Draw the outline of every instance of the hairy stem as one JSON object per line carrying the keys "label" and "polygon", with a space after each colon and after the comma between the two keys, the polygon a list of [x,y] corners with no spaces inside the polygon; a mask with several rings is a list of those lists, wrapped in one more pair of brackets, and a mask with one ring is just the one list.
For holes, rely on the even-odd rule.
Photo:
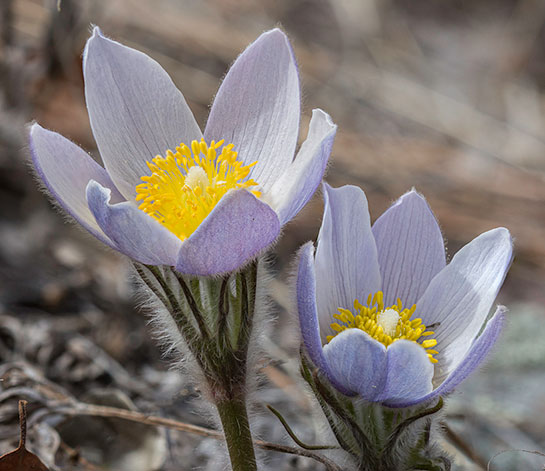
{"label": "hairy stem", "polygon": [[256,471],[257,467],[246,407],[244,394],[240,394],[236,397],[216,402],[216,406],[220,417],[228,450],[233,471]]}
{"label": "hairy stem", "polygon": [[[233,471],[256,471],[256,461],[247,413],[245,392],[249,344],[252,331],[257,288],[258,261],[254,261],[238,273],[226,275],[220,279],[207,279],[189,278],[168,267],[161,268],[154,266],[136,266],[137,271],[147,286],[155,293],[171,315],[200,368],[207,383],[211,398],[218,411],[222,425]],[[236,289],[230,293],[229,286],[231,277],[235,277]],[[177,283],[173,283],[172,276],[176,277]]]}

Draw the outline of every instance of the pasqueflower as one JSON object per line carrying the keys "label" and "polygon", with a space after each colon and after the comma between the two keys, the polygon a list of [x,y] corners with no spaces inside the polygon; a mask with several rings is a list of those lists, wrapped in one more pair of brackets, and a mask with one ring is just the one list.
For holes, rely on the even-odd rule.
{"label": "pasqueflower", "polygon": [[315,256],[313,244],[309,242],[301,249],[296,282],[298,315],[305,349],[314,364],[341,393],[394,407],[405,407],[421,403],[450,392],[481,363],[499,336],[506,308],[499,306],[488,321],[490,310],[512,261],[512,242],[508,229],[499,228],[483,233],[464,247],[446,264],[444,242],[439,226],[424,198],[414,190],[405,194],[371,226],[366,197],[361,189],[351,186],[334,189],[325,184],[325,208]]}
{"label": "pasqueflower", "polygon": [[284,33],[277,29],[264,33],[239,56],[230,69],[216,95],[204,133],[199,128],[183,96],[159,64],[143,53],[106,38],[96,27],[85,48],[83,63],[86,100],[92,131],[105,168],[101,167],[81,148],[60,135],[34,124],[30,131],[30,148],[37,173],[49,191],[65,210],[90,232],[107,245],[144,264],[173,266],[183,274],[212,275],[235,270],[260,253],[276,239],[282,226],[307,203],[322,179],[336,130],[328,115],[320,110],[313,110],[308,136],[294,160],[300,122],[300,96],[298,72],[292,49]]}

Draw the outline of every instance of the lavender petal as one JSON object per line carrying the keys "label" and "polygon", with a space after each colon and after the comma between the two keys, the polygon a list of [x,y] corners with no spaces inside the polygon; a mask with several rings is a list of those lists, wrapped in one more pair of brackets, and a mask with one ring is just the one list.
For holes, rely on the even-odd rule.
{"label": "lavender petal", "polygon": [[175,268],[182,273],[203,276],[214,275],[235,271],[275,241],[280,232],[280,223],[276,214],[269,206],[244,189],[232,190],[225,195],[192,235],[182,244]]}
{"label": "lavender petal", "polygon": [[160,65],[145,54],[104,37],[96,27],[85,48],[83,63],[85,83],[85,94],[92,130],[105,166],[121,193],[129,200],[134,200],[136,194],[135,187],[142,176],[151,174],[145,162],[152,160],[157,155],[164,155],[167,149],[173,150],[182,142],[189,144],[193,140],[201,140],[202,134],[183,96]]}
{"label": "lavender petal", "polygon": [[86,197],[86,187],[90,179],[94,179],[111,190],[113,200],[122,202],[124,198],[120,195],[105,169],[98,164],[81,148],[59,134],[43,128],[37,124],[33,124],[30,130],[30,147],[33,163],[37,173],[51,194],[67,212],[94,236],[112,248],[116,248],[115,243],[105,235],[97,223],[87,204]]}
{"label": "lavender petal", "polygon": [[326,113],[318,109],[314,109],[307,138],[301,147],[295,159],[285,171],[272,186],[269,192],[271,200],[271,205],[279,215],[280,220],[283,225],[293,218],[307,203],[312,197],[322,180],[331,151],[337,127]]}
{"label": "lavender petal", "polygon": [[378,257],[382,279],[382,285],[385,305],[390,306],[396,304],[399,297],[405,306],[410,307],[420,298],[434,276],[446,266],[444,241],[437,221],[423,196],[412,190],[401,197],[375,222],[372,229],[377,245]]}
{"label": "lavender petal", "polygon": [[92,179],[86,189],[88,205],[98,224],[107,236],[115,243],[118,250],[133,259],[144,264],[159,265],[175,265],[176,257],[181,245],[180,239],[154,219],[139,209],[131,202],[126,201],[116,204],[110,204],[111,191]]}
{"label": "lavender petal", "polygon": [[249,176],[258,182],[266,192],[290,164],[293,158],[298,135],[300,115],[300,96],[298,70],[292,50],[286,35],[277,28],[263,34],[242,53],[232,66],[219,89],[213,104],[205,131],[205,140],[225,140],[225,144],[232,143],[245,165],[257,162]]}

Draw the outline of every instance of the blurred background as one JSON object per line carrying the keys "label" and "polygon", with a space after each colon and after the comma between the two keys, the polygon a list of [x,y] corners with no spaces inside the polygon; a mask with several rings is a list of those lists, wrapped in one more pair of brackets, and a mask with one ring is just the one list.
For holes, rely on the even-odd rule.
{"label": "blurred background", "polygon": [[[28,164],[26,125],[33,120],[70,138],[98,158],[84,103],[81,56],[92,23],[100,26],[106,35],[153,56],[167,71],[184,94],[199,123],[204,127],[210,104],[224,73],[240,52],[263,31],[279,25],[290,37],[299,63],[303,90],[302,139],[305,135],[312,108],[325,109],[339,126],[327,179],[332,185],[355,184],[366,190],[373,221],[399,196],[414,186],[427,197],[441,224],[450,256],[481,232],[506,225],[515,237],[516,257],[498,301],[510,307],[509,325],[491,361],[451,397],[445,417],[445,444],[460,470],[485,470],[493,455],[507,449],[545,451],[545,57],[545,3],[541,0],[61,0],[0,0],[0,366],[0,455],[17,443],[16,399],[29,398],[31,446],[51,469],[102,469],[141,471],[195,469],[223,469],[217,441],[113,420],[39,415],[51,402],[66,399],[133,408],[201,425],[209,425],[205,411],[195,412],[197,394],[170,365],[153,339],[147,321],[134,300],[129,263],[61,216],[38,188]],[[264,365],[258,402],[274,404],[306,442],[324,442],[316,432],[323,424],[297,375],[298,335],[286,282],[296,248],[318,234],[322,208],[320,195],[287,228],[271,263],[278,277],[272,294],[279,315],[265,346],[272,360]],[[543,470],[544,457],[511,451],[492,460],[490,470]],[[292,445],[275,419],[260,404],[256,408],[255,428],[263,439]],[[310,459],[267,453],[264,469],[289,470],[322,469]]]}

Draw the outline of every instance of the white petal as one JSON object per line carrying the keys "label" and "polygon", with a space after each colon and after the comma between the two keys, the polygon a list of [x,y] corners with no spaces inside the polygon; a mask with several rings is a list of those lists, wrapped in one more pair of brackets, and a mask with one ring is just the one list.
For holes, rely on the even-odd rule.
{"label": "white petal", "polygon": [[164,155],[167,149],[173,149],[182,142],[189,144],[193,140],[201,140],[202,134],[183,96],[160,65],[145,54],[105,38],[96,27],[84,51],[84,62],[85,94],[92,130],[106,168],[117,187],[126,198],[133,200],[136,194],[135,186],[141,182],[140,177],[151,174],[145,162],[150,161],[157,155]]}
{"label": "white petal", "polygon": [[59,134],[45,129],[35,123],[30,129],[30,147],[34,166],[39,176],[50,192],[65,210],[93,235],[106,244],[114,248],[115,244],[105,235],[98,225],[87,204],[86,195],[86,186],[92,178],[112,191],[112,197],[116,202],[124,200],[104,169],[98,164],[84,151],[78,146]]}
{"label": "white petal", "polygon": [[250,176],[256,180],[266,192],[289,165],[293,159],[298,134],[300,115],[300,102],[299,81],[297,67],[290,44],[285,34],[277,28],[263,34],[242,53],[230,69],[221,86],[214,101],[205,131],[206,141],[224,139],[226,144],[233,143],[235,150],[246,165],[257,162]]}
{"label": "white petal", "polygon": [[425,199],[413,190],[404,195],[380,217],[375,222],[372,229],[376,241],[384,295],[385,306],[395,305],[399,297],[405,307],[411,307],[422,295],[433,277],[444,268],[446,264],[443,238],[437,222]]}
{"label": "white petal", "polygon": [[472,344],[465,356],[449,374],[447,378],[438,382],[434,377],[434,382],[440,385],[436,389],[424,396],[419,398],[415,398],[395,405],[397,407],[409,407],[420,402],[427,402],[438,396],[443,396],[449,393],[463,381],[482,364],[496,343],[501,333],[504,322],[505,307],[499,305],[496,312],[487,324],[483,331]]}
{"label": "white petal", "polygon": [[371,231],[370,220],[365,193],[357,187],[348,185],[336,189],[324,184],[324,215],[319,235],[315,260],[316,272],[316,292],[321,331],[323,337],[330,333],[330,324],[334,321],[332,317],[339,307],[353,310],[353,304],[356,298],[364,303],[370,293],[380,290],[380,278],[375,241]]}
{"label": "white petal", "polygon": [[318,109],[314,109],[307,138],[301,147],[295,159],[280,178],[272,186],[267,196],[271,205],[279,215],[280,220],[283,225],[293,218],[306,204],[312,197],[319,185],[323,177],[331,150],[337,127],[326,113]]}
{"label": "white petal", "polygon": [[464,247],[454,256],[451,262],[433,279],[422,297],[417,303],[416,315],[427,325],[439,323],[433,330],[438,344],[433,348],[440,352],[436,357],[438,361],[435,382],[440,381],[462,360],[484,323],[505,277],[512,260],[512,240],[508,230],[504,228],[498,228],[482,234]]}

